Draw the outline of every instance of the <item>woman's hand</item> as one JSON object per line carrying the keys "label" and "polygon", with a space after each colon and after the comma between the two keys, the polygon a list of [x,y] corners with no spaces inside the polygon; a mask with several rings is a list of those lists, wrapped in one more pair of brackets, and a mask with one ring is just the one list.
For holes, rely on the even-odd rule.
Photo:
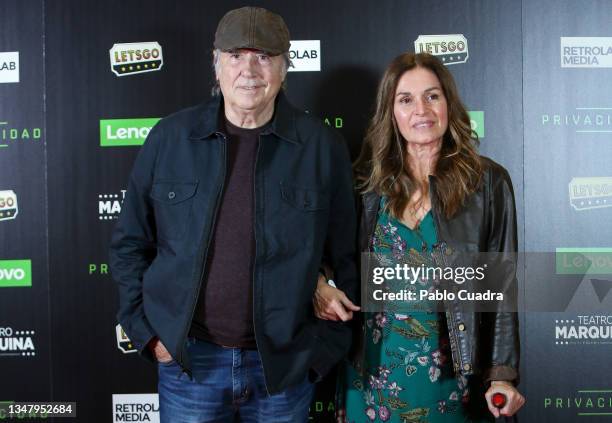
{"label": "woman's hand", "polygon": [[313,303],[316,317],[326,320],[339,321],[337,320],[347,321],[353,319],[353,311],[359,311],[360,307],[357,306],[350,301],[343,291],[329,285],[323,276],[319,275],[317,286],[313,299]]}
{"label": "woman's hand", "polygon": [[[487,404],[490,411],[496,418],[500,416],[512,416],[522,407],[525,402],[525,398],[521,395],[511,382],[503,381],[492,381],[490,387],[485,394]],[[506,403],[503,408],[499,409],[493,405],[492,400],[493,394],[498,392],[504,394],[506,397]]]}

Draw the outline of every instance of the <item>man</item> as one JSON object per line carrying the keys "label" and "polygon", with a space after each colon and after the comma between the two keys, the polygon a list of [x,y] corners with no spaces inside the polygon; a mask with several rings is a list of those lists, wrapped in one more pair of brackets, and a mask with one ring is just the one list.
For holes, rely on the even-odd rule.
{"label": "man", "polygon": [[119,321],[142,355],[159,362],[160,419],[167,422],[242,421],[307,421],[314,382],[324,376],[349,348],[351,331],[341,323],[316,320],[311,303],[322,258],[333,268],[336,282],[354,300],[357,277],[354,259],[356,225],[349,154],[340,136],[320,121],[290,106],[281,90],[288,68],[289,31],[281,17],[262,8],[246,7],[228,12],[219,23],[215,36],[213,61],[220,95],[208,103],[173,114],[159,122],[152,130],[135,163],[111,248],[111,267],[120,289]]}

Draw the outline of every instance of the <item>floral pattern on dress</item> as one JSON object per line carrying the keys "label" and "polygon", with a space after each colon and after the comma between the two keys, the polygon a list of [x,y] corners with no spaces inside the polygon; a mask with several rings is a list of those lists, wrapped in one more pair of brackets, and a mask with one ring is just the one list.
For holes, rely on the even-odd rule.
{"label": "floral pattern on dress", "polygon": [[[462,422],[466,420],[462,405],[469,398],[467,379],[462,376],[454,377],[450,345],[443,315],[429,310],[406,313],[389,306],[389,310],[365,314],[366,352],[362,376],[349,366],[345,367],[346,375],[343,386],[348,387],[347,392],[341,394],[346,401],[339,408],[338,423],[375,422],[413,423]],[[386,254],[393,263],[408,261],[428,265],[431,261],[428,252],[436,241],[435,229],[431,215],[427,215],[416,230],[411,230],[384,212],[380,215],[370,244],[374,253]],[[417,280],[414,285],[420,289],[431,289],[431,281]]]}

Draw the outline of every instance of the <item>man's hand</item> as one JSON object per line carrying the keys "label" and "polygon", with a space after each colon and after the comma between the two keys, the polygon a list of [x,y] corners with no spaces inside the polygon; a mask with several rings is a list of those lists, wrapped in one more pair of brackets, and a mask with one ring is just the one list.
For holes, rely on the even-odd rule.
{"label": "man's hand", "polygon": [[173,359],[171,355],[165,347],[159,338],[156,337],[148,343],[148,347],[151,351],[158,362],[163,363],[170,363]]}
{"label": "man's hand", "polygon": [[[525,398],[521,395],[511,382],[503,381],[492,381],[490,387],[485,394],[486,402],[491,413],[497,418],[501,416],[512,416],[522,407],[525,402]],[[503,408],[499,409],[493,405],[492,400],[493,394],[498,392],[504,394],[506,397],[506,403]]]}
{"label": "man's hand", "polygon": [[316,317],[326,320],[339,321],[337,320],[347,321],[353,319],[353,311],[359,311],[360,307],[357,306],[350,301],[343,291],[333,287],[328,284],[323,275],[319,275],[317,286],[313,299],[313,303]]}

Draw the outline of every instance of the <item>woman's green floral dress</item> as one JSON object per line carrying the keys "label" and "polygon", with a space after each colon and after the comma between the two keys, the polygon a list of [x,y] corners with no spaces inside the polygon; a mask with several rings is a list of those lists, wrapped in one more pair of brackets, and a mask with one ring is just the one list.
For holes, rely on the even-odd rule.
{"label": "woman's green floral dress", "polygon": [[[425,423],[469,421],[465,416],[462,404],[468,400],[467,379],[454,375],[447,328],[443,317],[437,312],[421,311],[406,313],[389,310],[376,313],[366,313],[364,317],[366,324],[364,375],[360,376],[351,366],[346,365],[340,383],[338,421],[354,423],[371,422]],[[372,243],[372,251],[400,261],[405,255],[422,256],[424,262],[436,241],[436,232],[432,214],[428,213],[417,228],[412,230],[385,212],[383,198]],[[419,281],[421,288],[427,287],[427,282]]]}

